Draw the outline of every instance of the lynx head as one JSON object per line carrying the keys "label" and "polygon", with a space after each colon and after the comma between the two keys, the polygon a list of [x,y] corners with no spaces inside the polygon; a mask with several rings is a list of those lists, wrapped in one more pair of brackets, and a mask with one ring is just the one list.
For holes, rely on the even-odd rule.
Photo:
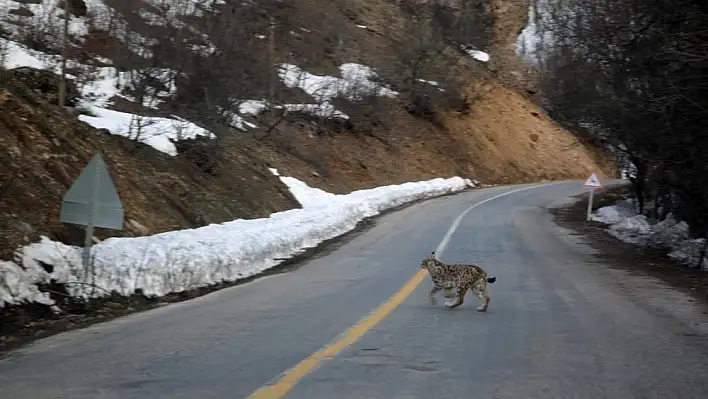
{"label": "lynx head", "polygon": [[437,265],[437,261],[435,258],[435,251],[433,251],[432,253],[422,260],[420,267],[424,269],[428,269]]}

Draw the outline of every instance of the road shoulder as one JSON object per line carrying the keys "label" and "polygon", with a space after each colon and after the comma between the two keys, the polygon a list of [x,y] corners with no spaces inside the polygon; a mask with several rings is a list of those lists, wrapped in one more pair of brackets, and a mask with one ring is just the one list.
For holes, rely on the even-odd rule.
{"label": "road shoulder", "polygon": [[[704,325],[708,314],[708,273],[689,268],[668,257],[665,251],[643,247],[621,241],[608,233],[602,223],[585,220],[588,200],[588,194],[573,197],[574,202],[547,208],[554,222],[574,239],[591,248],[596,263],[625,276],[645,277],[636,281],[644,281],[648,277],[675,291],[677,295],[674,299],[679,298],[690,303],[693,312],[687,312],[688,304],[673,303],[668,299],[674,296],[665,290],[660,292],[663,298],[656,298],[660,291],[649,293],[649,284],[626,284],[627,290],[632,290],[631,294],[640,295],[655,303],[662,302],[661,306],[672,312],[692,313],[694,317],[699,316],[700,320],[695,320],[694,325]],[[596,194],[594,209],[613,204],[627,195],[628,187],[616,187]],[[700,329],[708,331],[708,325]]]}

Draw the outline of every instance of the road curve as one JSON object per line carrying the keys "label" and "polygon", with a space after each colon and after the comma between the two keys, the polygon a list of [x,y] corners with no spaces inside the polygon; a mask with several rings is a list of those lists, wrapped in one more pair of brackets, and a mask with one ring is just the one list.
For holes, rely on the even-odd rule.
{"label": "road curve", "polygon": [[[708,398],[708,340],[684,319],[659,310],[648,299],[633,295],[618,275],[594,261],[590,253],[554,225],[543,206],[580,192],[580,182],[566,182],[516,191],[534,185],[497,187],[431,200],[381,217],[371,229],[359,234],[330,253],[311,260],[294,272],[275,275],[202,297],[41,340],[0,360],[0,399],[119,398],[246,398],[268,384],[285,387],[278,392],[288,399],[459,398]],[[440,245],[444,262],[479,262],[499,279],[491,287],[492,299],[488,313],[476,312],[477,299],[469,294],[464,305],[452,311],[428,303],[429,277],[409,284],[410,296],[401,295],[401,290],[417,272],[421,258]],[[284,384],[280,376],[296,365],[297,372],[289,374],[293,384]]]}

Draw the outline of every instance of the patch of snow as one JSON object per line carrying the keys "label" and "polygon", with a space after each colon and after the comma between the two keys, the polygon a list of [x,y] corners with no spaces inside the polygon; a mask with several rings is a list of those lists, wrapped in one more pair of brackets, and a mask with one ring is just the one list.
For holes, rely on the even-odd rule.
{"label": "patch of snow", "polygon": [[[322,102],[324,103],[302,104],[291,104],[277,105],[273,108],[280,109],[285,109],[290,112],[299,112],[308,114],[317,117],[328,119],[332,118],[345,119],[343,120],[349,119],[349,116],[338,110],[328,102]],[[258,115],[269,107],[269,102],[262,100],[249,100],[241,102],[238,106],[238,113],[246,115]],[[237,116],[242,122],[244,119]],[[255,127],[255,125],[249,124],[249,126]],[[247,125],[249,123],[244,121]]]}
{"label": "patch of snow", "polygon": [[[145,87],[142,105],[153,108],[172,96],[176,91],[175,81],[178,73],[169,69],[155,68],[132,70],[119,73],[114,67],[92,67],[71,62],[70,67],[80,69],[92,78],[84,82],[80,82],[79,89],[81,97],[80,107],[93,115],[80,115],[79,119],[97,128],[106,129],[112,133],[140,141],[170,155],[176,155],[176,148],[169,139],[192,138],[199,136],[215,137],[210,132],[190,122],[180,119],[149,117],[110,110],[105,108],[111,105],[110,99],[116,95],[135,102],[131,95],[121,92],[125,88],[135,90],[137,82],[144,78],[149,77],[157,84],[163,85],[160,89],[150,86]],[[15,42],[0,39],[0,45],[5,51],[6,56],[1,58],[4,68],[28,67],[51,70],[56,73],[60,73],[58,57],[31,50]],[[242,131],[244,125],[253,126],[236,115],[233,118],[241,119]]]}
{"label": "patch of snow", "polygon": [[[146,107],[156,109],[159,105],[173,97],[177,93],[176,81],[178,74],[176,71],[164,68],[144,68],[120,73],[118,81],[122,83],[124,88],[128,88],[136,92],[136,90],[143,90],[142,101],[140,101],[132,95],[124,94],[119,94],[123,97],[135,103],[140,103]],[[158,88],[151,84],[145,84],[146,79],[150,79],[157,84],[163,85]]]}
{"label": "patch of snow", "polygon": [[472,56],[474,58],[480,61],[487,62],[490,60],[489,54],[486,53],[481,51],[471,50],[467,50],[468,54]]}
{"label": "patch of snow", "polygon": [[361,101],[367,96],[396,97],[398,93],[377,82],[378,76],[372,68],[364,65],[353,63],[346,63],[339,66],[341,78],[325,75],[316,75],[305,71],[293,64],[281,64],[279,75],[285,85],[289,88],[300,88],[315,99],[316,104],[285,104],[286,108],[293,111],[306,112],[320,117],[348,119],[348,115],[335,109],[331,102],[336,97],[340,96],[352,101]]}
{"label": "patch of snow", "polygon": [[[6,31],[11,39],[18,39],[31,32],[35,34],[41,34],[47,43],[58,48],[60,44],[63,30],[64,12],[61,8],[62,0],[40,0],[36,2],[7,0],[0,0],[0,27]],[[76,38],[83,38],[88,32],[86,18],[70,15],[68,29],[69,35]],[[21,8],[30,11],[33,16],[18,15],[13,11]]]}
{"label": "patch of snow", "polygon": [[[30,35],[38,36],[48,45],[56,49],[60,47],[63,23],[63,12],[60,7],[63,0],[42,0],[28,1],[0,0],[0,27],[9,32],[10,39],[19,41]],[[95,28],[111,32],[112,36],[123,43],[136,54],[148,59],[154,54],[147,48],[159,44],[159,40],[141,35],[123,18],[121,14],[102,0],[86,0],[87,14],[81,17],[70,16],[69,32],[74,40],[81,41],[87,36],[90,24]],[[225,0],[191,0],[177,3],[166,0],[145,0],[150,10],[139,7],[135,10],[135,15],[141,18],[146,25],[169,27],[187,30],[205,44],[188,46],[199,53],[210,53],[216,49],[210,42],[208,36],[182,21],[186,19],[203,16],[208,12],[216,12],[212,5],[225,5]],[[21,7],[32,12],[33,16],[19,16],[12,12]]]}
{"label": "patch of snow", "polygon": [[315,99],[319,103],[328,102],[338,96],[342,96],[352,101],[360,100],[369,95],[374,95],[388,97],[396,97],[398,93],[372,80],[378,78],[377,74],[370,67],[353,63],[342,64],[340,68],[341,78],[325,75],[316,75],[305,71],[294,64],[281,64],[279,75],[285,85],[289,88],[300,88]]}
{"label": "patch of snow", "polygon": [[[171,98],[177,92],[176,81],[178,72],[164,68],[146,68],[119,72],[113,67],[96,68],[96,77],[82,86],[81,90],[83,98],[95,105],[104,107],[112,104],[108,101],[115,95],[150,108],[156,109],[161,104]],[[143,91],[141,102],[135,96],[122,91],[127,89],[137,94],[138,90]],[[143,83],[149,81],[155,82],[151,84]],[[155,88],[158,83],[162,88]]]}
{"label": "patch of snow", "polygon": [[490,61],[490,57],[488,53],[480,51],[475,49],[471,46],[470,45],[464,46],[466,45],[460,45],[460,48],[464,51],[469,55],[479,61],[486,62]]}
{"label": "patch of snow", "polygon": [[[225,281],[233,281],[255,275],[280,263],[282,258],[287,258],[351,230],[362,220],[394,207],[414,201],[452,193],[465,189],[469,183],[459,177],[421,181],[357,191],[343,195],[335,195],[309,186],[295,178],[282,176],[274,169],[270,169],[291,191],[303,208],[270,214],[268,218],[234,221],[140,237],[115,237],[106,239],[92,247],[93,268],[96,273],[88,274],[81,266],[81,248],[61,244],[44,237],[38,242],[22,248],[17,253],[17,262],[0,262],[0,308],[10,304],[35,302],[52,305],[54,301],[37,289],[37,284],[53,279],[61,283],[68,283],[69,294],[75,297],[101,297],[115,291],[122,295],[130,295],[140,290],[147,296],[158,296]],[[39,262],[55,266],[51,274],[43,270]]]}
{"label": "patch of snow", "polygon": [[231,127],[235,128],[242,131],[247,131],[248,127],[256,129],[257,125],[247,121],[237,113],[229,111],[218,106],[219,111],[220,111],[222,116],[227,119],[227,124]]}
{"label": "patch of snow", "polygon": [[186,30],[201,40],[205,44],[189,46],[192,51],[205,55],[213,53],[217,48],[212,44],[208,35],[198,30],[192,25],[182,22],[185,20],[202,17],[209,13],[215,13],[214,5],[222,5],[226,4],[224,0],[215,1],[209,0],[191,0],[184,2],[176,2],[169,0],[148,0],[148,3],[152,5],[154,9],[160,12],[156,13],[140,8],[137,12],[147,25],[173,28]]}
{"label": "patch of snow", "polygon": [[327,102],[324,102],[319,104],[285,104],[284,107],[291,112],[302,112],[317,117],[328,119],[332,119],[336,118],[346,120],[350,119],[348,115],[336,109],[334,106]]}
{"label": "patch of snow", "polygon": [[417,79],[418,82],[425,83],[435,87],[438,88],[439,91],[443,92],[445,91],[444,89],[439,87],[439,83],[435,81],[428,80],[422,79]]}
{"label": "patch of snow", "polygon": [[708,259],[704,258],[699,267],[698,265],[701,254],[701,252],[705,247],[706,240],[702,238],[697,239],[687,240],[677,244],[673,248],[673,250],[667,255],[671,258],[691,267],[698,267],[702,270],[708,271]]}
{"label": "patch of snow", "polygon": [[646,244],[653,247],[667,247],[672,248],[677,246],[689,239],[689,226],[685,221],[677,222],[673,214],[669,214],[666,219],[655,224],[652,229],[651,233],[647,239]]}
{"label": "patch of snow", "polygon": [[244,114],[257,115],[267,109],[269,105],[267,101],[261,100],[248,100],[240,103],[238,107],[239,113]]}
{"label": "patch of snow", "polygon": [[24,302],[34,302],[46,305],[53,305],[54,303],[47,293],[41,292],[37,284],[45,283],[49,282],[51,276],[40,267],[23,268],[14,262],[6,261],[0,261],[0,308],[3,308],[5,304],[14,304]]}
{"label": "patch of snow", "polygon": [[79,119],[96,128],[109,130],[112,134],[123,136],[147,144],[160,151],[173,156],[177,154],[176,148],[169,138],[175,140],[193,138],[200,136],[214,137],[212,133],[190,122],[180,119],[174,119],[142,116],[110,110],[88,104],[83,105],[94,116],[80,115]]}
{"label": "patch of snow", "polygon": [[[555,15],[549,11],[550,7],[548,0],[538,0],[530,2],[528,13],[528,23],[517,37],[515,45],[515,51],[516,55],[534,65],[539,65],[543,55],[543,50],[553,46],[556,40],[552,32],[539,30],[539,23],[543,26],[548,26],[554,22]],[[568,14],[563,17],[568,17]]]}
{"label": "patch of snow", "polygon": [[[618,202],[617,204],[600,208],[591,216],[592,220],[608,225],[608,233],[624,242],[657,248],[664,248],[669,250],[668,256],[679,261],[684,264],[692,267],[696,266],[705,243],[705,239],[690,239],[689,230],[689,225],[683,221],[678,222],[673,215],[669,214],[665,220],[652,224],[645,215],[636,215],[632,199],[628,199]],[[708,270],[708,259],[704,259],[701,269]]]}
{"label": "patch of snow", "polygon": [[[145,85],[142,105],[147,107],[154,108],[174,95],[177,90],[175,82],[178,72],[164,68],[147,68],[118,72],[116,68],[110,67],[93,67],[70,60],[67,67],[80,70],[83,77],[81,81],[77,81],[82,98],[95,106],[104,107],[111,105],[109,100],[114,96],[119,96],[135,102],[135,98],[127,94],[123,93],[123,89],[137,90],[147,78],[155,84]],[[0,39],[0,48],[4,49],[3,66],[7,69],[22,67],[27,67],[50,70],[57,74],[61,73],[60,65],[61,57],[42,53],[15,42]],[[153,86],[157,84],[163,85],[160,89]]]}
{"label": "patch of snow", "polygon": [[632,217],[637,215],[631,202],[625,200],[613,205],[600,208],[591,216],[591,220],[607,224],[615,224],[620,222],[625,219]]}
{"label": "patch of snow", "polygon": [[345,63],[339,66],[341,76],[345,83],[342,86],[343,90],[339,95],[345,95],[349,100],[354,101],[360,100],[369,95],[373,95],[383,97],[395,98],[399,93],[392,90],[377,82],[379,77],[372,67],[354,63]]}
{"label": "patch of snow", "polygon": [[217,10],[212,6],[218,6],[227,4],[225,0],[192,0],[177,2],[170,0],[146,0],[147,3],[151,5],[153,9],[159,11],[159,14],[140,9],[140,16],[147,20],[151,25],[160,26],[170,26],[181,27],[185,25],[181,20],[182,19],[197,17],[202,17],[209,13],[213,13]]}
{"label": "patch of snow", "polygon": [[426,83],[429,84],[433,86],[437,86],[439,85],[438,82],[422,79],[418,79],[416,80],[422,83]]}
{"label": "patch of snow", "polygon": [[469,179],[464,179],[466,185],[471,188],[475,188],[480,182],[475,180]]}
{"label": "patch of snow", "polygon": [[105,107],[111,105],[110,99],[121,92],[120,84],[121,76],[114,67],[103,67],[96,70],[94,79],[82,85],[80,89],[83,99],[96,106]]}
{"label": "patch of snow", "polygon": [[37,69],[46,69],[46,63],[40,58],[38,54],[34,54],[26,49],[26,47],[15,42],[0,38],[0,49],[2,49],[2,54],[0,57],[1,66],[7,69],[11,69],[21,67],[31,67]]}
{"label": "patch of snow", "polygon": [[530,2],[528,13],[528,23],[520,33],[517,38],[515,45],[515,52],[517,56],[531,58],[535,52],[539,41],[541,40],[537,32],[538,27],[537,27],[535,19],[536,9],[536,2]]}
{"label": "patch of snow", "polygon": [[645,215],[637,215],[632,217],[624,219],[611,225],[609,229],[610,234],[619,239],[625,242],[642,245],[645,244],[652,231],[651,227]]}

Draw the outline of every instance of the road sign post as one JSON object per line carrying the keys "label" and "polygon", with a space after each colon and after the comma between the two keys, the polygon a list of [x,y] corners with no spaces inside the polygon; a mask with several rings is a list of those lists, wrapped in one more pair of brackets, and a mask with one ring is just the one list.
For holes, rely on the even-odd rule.
{"label": "road sign post", "polygon": [[85,226],[85,238],[82,259],[84,270],[89,270],[90,262],[90,251],[95,227],[99,227],[117,230],[123,230],[124,210],[116,189],[112,181],[100,151],[91,160],[64,196],[62,201],[60,213],[60,222],[81,225]]}
{"label": "road sign post", "polygon": [[595,172],[593,172],[589,178],[584,182],[583,187],[587,188],[590,190],[586,217],[586,221],[590,221],[591,219],[593,202],[594,198],[594,193],[596,189],[604,188]]}

